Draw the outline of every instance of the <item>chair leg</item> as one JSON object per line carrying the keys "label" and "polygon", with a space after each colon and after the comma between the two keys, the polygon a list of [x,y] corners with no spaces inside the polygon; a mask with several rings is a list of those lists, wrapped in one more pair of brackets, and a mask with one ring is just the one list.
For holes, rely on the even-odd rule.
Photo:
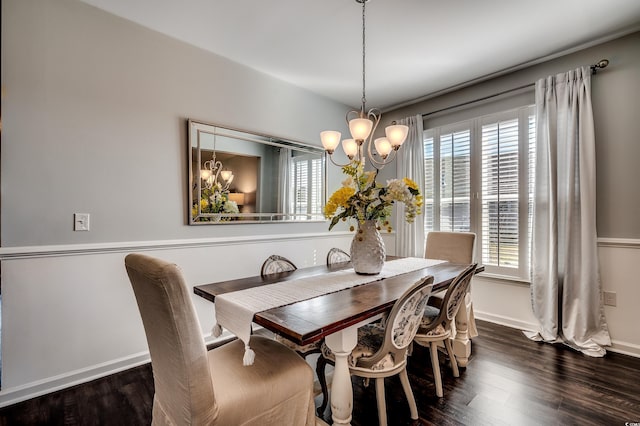
{"label": "chair leg", "polygon": [[436,388],[436,395],[439,397],[443,397],[443,392],[441,376],[439,364],[438,352],[437,343],[435,342],[430,342],[430,346],[431,360],[433,370],[434,380]]}
{"label": "chair leg", "polygon": [[456,358],[455,357],[453,350],[451,339],[446,339],[444,343],[449,357],[450,359],[451,367],[453,371],[453,376],[455,377],[459,377],[459,371]]}
{"label": "chair leg", "polygon": [[416,420],[418,419],[418,415],[417,408],[414,396],[410,385],[406,368],[400,372],[400,377],[401,383],[405,393],[409,405],[410,411],[411,419]]}
{"label": "chair leg", "polygon": [[379,426],[387,426],[386,401],[385,395],[384,378],[376,378],[375,382],[376,388],[376,395],[378,412],[379,422]]}
{"label": "chair leg", "polygon": [[328,390],[325,373],[325,370],[327,363],[326,359],[321,354],[318,358],[316,365],[316,371],[321,388],[323,396],[321,406],[317,410],[317,416],[322,417],[326,408],[328,401]]}

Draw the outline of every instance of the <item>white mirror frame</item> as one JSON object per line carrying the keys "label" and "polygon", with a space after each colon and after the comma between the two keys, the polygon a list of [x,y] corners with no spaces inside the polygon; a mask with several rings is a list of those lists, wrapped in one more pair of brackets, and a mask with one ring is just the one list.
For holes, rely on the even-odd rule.
{"label": "white mirror frame", "polygon": [[[327,157],[323,148],[300,142],[267,135],[254,133],[219,125],[188,119],[188,172],[187,179],[188,201],[188,225],[306,222],[326,221],[322,212],[327,196]],[[203,154],[207,151],[213,151],[221,157],[235,157],[237,161],[244,156],[258,159],[257,183],[254,194],[237,193],[244,199],[245,195],[249,195],[254,204],[241,207],[238,213],[212,212],[202,212],[201,203],[196,203],[196,198],[203,199],[204,180],[195,178],[201,174],[195,167],[203,164]],[[307,211],[298,213],[289,210],[295,209],[289,173],[279,169],[290,162],[280,161],[277,177],[278,183],[266,182],[265,176],[267,172],[259,152],[276,148],[280,153],[282,148],[291,150],[292,156],[287,158],[300,158],[309,153],[316,160],[321,160],[320,199],[316,201],[317,206],[312,206],[312,196],[308,193],[308,202],[303,204]],[[213,150],[205,149],[206,139],[213,140]],[[262,205],[273,205],[277,207],[263,211]],[[234,176],[234,183],[242,180]],[[237,197],[229,197],[227,192],[227,199]]]}

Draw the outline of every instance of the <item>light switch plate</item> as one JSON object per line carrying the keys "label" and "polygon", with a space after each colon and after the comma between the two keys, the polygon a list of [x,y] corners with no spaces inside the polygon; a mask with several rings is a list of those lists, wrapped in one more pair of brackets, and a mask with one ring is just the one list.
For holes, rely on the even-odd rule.
{"label": "light switch plate", "polygon": [[74,216],[74,231],[89,231],[90,229],[90,214],[88,213],[75,213]]}

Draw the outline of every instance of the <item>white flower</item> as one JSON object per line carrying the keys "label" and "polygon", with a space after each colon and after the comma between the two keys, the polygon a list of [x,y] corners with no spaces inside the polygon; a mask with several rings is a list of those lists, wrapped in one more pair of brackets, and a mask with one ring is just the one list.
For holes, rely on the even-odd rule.
{"label": "white flower", "polygon": [[226,213],[231,213],[235,214],[240,212],[239,211],[236,201],[226,201],[223,206],[223,212]]}

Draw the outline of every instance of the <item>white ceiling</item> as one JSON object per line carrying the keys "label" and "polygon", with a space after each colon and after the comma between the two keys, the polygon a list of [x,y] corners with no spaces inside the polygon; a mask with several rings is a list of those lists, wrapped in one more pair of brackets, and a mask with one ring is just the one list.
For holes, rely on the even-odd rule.
{"label": "white ceiling", "polygon": [[[473,80],[514,68],[640,29],[640,0],[370,0],[366,6],[366,84],[367,106],[383,108],[419,98]],[[349,105],[359,106],[362,92],[362,6],[353,0],[81,0],[99,8],[175,38],[215,53],[278,78]]]}

